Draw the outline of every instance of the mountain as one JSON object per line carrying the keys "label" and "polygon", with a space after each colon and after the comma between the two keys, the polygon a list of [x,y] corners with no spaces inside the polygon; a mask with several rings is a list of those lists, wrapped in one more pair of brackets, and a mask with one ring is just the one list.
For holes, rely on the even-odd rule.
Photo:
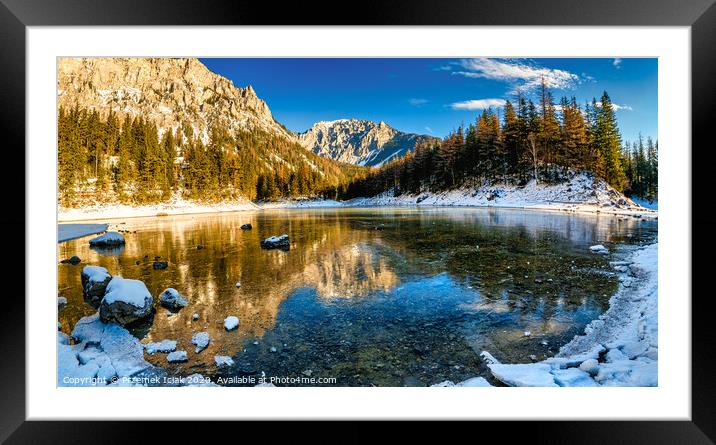
{"label": "mountain", "polygon": [[331,121],[322,121],[313,125],[308,131],[298,134],[298,140],[301,145],[319,155],[343,162],[364,166],[379,166],[391,159],[403,156],[408,150],[412,150],[417,142],[434,140],[431,136],[406,133],[396,130],[383,122],[377,123],[368,120],[346,119]]}
{"label": "mountain", "polygon": [[241,131],[259,129],[294,141],[296,137],[274,119],[266,102],[259,98],[251,85],[244,88],[237,87],[228,79],[212,72],[197,59],[189,58],[61,58],[58,63],[58,105],[68,109],[75,106],[90,110],[96,110],[103,114],[113,110],[122,121],[127,114],[134,117],[141,116],[155,123],[161,132],[168,129],[176,130],[184,124],[192,129],[194,134],[207,144],[211,127],[227,128],[232,134]]}
{"label": "mountain", "polygon": [[266,102],[258,97],[252,86],[236,87],[232,81],[212,72],[197,59],[187,58],[61,58],[58,62],[57,92],[58,96],[58,148],[59,200],[63,206],[84,206],[90,201],[103,202],[151,203],[180,197],[199,200],[219,200],[246,199],[271,200],[287,197],[335,196],[362,168],[319,156],[303,148],[298,142],[297,136],[275,120]]}

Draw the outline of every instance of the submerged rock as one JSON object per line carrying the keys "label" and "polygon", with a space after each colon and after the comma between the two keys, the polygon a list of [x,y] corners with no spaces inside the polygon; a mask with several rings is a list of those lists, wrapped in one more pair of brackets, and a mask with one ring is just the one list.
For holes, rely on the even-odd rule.
{"label": "submerged rock", "polygon": [[116,232],[107,232],[95,238],[94,238],[89,241],[90,246],[101,247],[114,247],[126,244],[125,243],[125,239],[120,233]]}
{"label": "submerged rock", "polygon": [[252,224],[248,223],[242,225],[239,227],[243,230],[251,230],[252,228]]}
{"label": "submerged rock", "polygon": [[106,292],[102,300],[99,308],[100,318],[105,322],[113,321],[122,325],[126,325],[148,317],[152,314],[153,298],[146,286],[142,281],[122,278],[117,276],[112,278],[106,288]]}
{"label": "submerged rock", "polygon": [[185,297],[174,288],[167,288],[160,296],[160,303],[162,306],[172,310],[178,310],[188,305],[188,302]]}
{"label": "submerged rock", "polygon": [[284,234],[279,236],[272,236],[261,241],[261,247],[265,249],[279,249],[286,250],[290,249],[290,242],[289,238],[287,234]]}
{"label": "submerged rock", "polygon": [[164,261],[154,261],[153,264],[153,269],[157,270],[162,269],[166,269],[168,266],[168,262]]}
{"label": "submerged rock", "polygon": [[106,268],[98,266],[86,266],[82,269],[81,276],[81,280],[84,298],[94,309],[98,308],[103,297],[106,291],[107,286],[112,279]]}
{"label": "submerged rock", "polygon": [[61,263],[66,264],[68,263],[74,265],[78,264],[82,261],[81,260],[78,256],[73,256],[70,258],[61,260]]}

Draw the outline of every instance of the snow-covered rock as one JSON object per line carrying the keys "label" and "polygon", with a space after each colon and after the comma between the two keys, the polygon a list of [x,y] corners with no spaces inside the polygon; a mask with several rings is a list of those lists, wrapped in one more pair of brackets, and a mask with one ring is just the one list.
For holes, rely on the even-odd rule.
{"label": "snow-covered rock", "polygon": [[238,317],[234,316],[229,316],[225,318],[224,322],[224,326],[227,331],[230,331],[236,329],[239,325],[239,321]]}
{"label": "snow-covered rock", "polygon": [[605,246],[601,244],[597,244],[597,245],[590,246],[589,248],[592,252],[600,254],[605,254],[609,253],[609,251]]}
{"label": "snow-covered rock", "polygon": [[67,298],[65,297],[59,296],[57,300],[58,307],[59,306],[63,306],[67,305]]}
{"label": "snow-covered rock", "polygon": [[599,362],[595,359],[589,359],[582,362],[579,366],[580,370],[587,373],[591,376],[596,375],[599,371]]}
{"label": "snow-covered rock", "polygon": [[178,310],[188,305],[187,299],[179,292],[173,288],[168,288],[160,294],[160,303],[162,306],[172,310]]}
{"label": "snow-covered rock", "polygon": [[109,231],[99,236],[94,238],[89,241],[90,246],[101,247],[114,247],[119,246],[125,244],[125,239],[121,234],[117,232]]}
{"label": "snow-covered rock", "polygon": [[58,386],[103,386],[111,382],[112,377],[128,377],[152,367],[149,363],[144,360],[142,344],[124,328],[116,324],[102,322],[97,313],[91,316],[84,317],[78,321],[71,334],[77,343],[70,345],[69,337],[62,333],[58,333]]}
{"label": "snow-covered rock", "polygon": [[101,319],[106,322],[113,321],[123,325],[126,325],[145,318],[152,314],[153,302],[153,298],[146,286],[142,281],[129,279],[125,279],[116,275],[111,280],[107,286],[105,295],[101,302],[99,310]]}
{"label": "snow-covered rock", "polygon": [[157,352],[166,353],[172,352],[176,350],[177,344],[176,340],[170,340],[166,339],[159,342],[151,342],[144,345],[145,349],[148,354],[152,355]]}
{"label": "snow-covered rock", "polygon": [[510,386],[525,386],[529,387],[538,386],[558,386],[555,382],[554,377],[552,374],[550,365],[539,363],[531,364],[496,364],[488,365],[488,367],[495,378]]}
{"label": "snow-covered rock", "polygon": [[214,357],[214,358],[216,365],[220,367],[225,366],[233,366],[234,362],[232,358],[228,356],[224,356],[218,355]]}
{"label": "snow-covered rock", "polygon": [[209,334],[206,332],[198,332],[193,335],[191,341],[196,347],[195,352],[198,353],[202,351],[208,347],[210,340]]}
{"label": "snow-covered rock", "polygon": [[552,375],[554,376],[554,380],[559,386],[566,387],[590,387],[599,386],[591,377],[589,373],[577,368],[568,368],[566,369],[558,369],[552,370]]}
{"label": "snow-covered rock", "polygon": [[199,315],[198,313],[194,313],[192,316],[192,320],[195,321],[199,319]]}
{"label": "snow-covered rock", "polygon": [[272,236],[261,241],[261,247],[265,249],[277,249],[275,248],[284,249],[290,249],[290,242],[288,234],[284,234],[279,236]]}
{"label": "snow-covered rock", "polygon": [[81,280],[84,298],[89,304],[95,308],[98,308],[103,297],[106,291],[107,286],[112,278],[107,269],[99,266],[86,266],[82,269],[81,276]]}
{"label": "snow-covered rock", "polygon": [[174,351],[168,354],[167,357],[167,362],[170,363],[179,363],[188,361],[187,351],[179,350],[181,351]]}
{"label": "snow-covered rock", "polygon": [[242,224],[240,227],[241,230],[251,230],[252,228],[252,224],[250,223],[244,223],[246,224]]}

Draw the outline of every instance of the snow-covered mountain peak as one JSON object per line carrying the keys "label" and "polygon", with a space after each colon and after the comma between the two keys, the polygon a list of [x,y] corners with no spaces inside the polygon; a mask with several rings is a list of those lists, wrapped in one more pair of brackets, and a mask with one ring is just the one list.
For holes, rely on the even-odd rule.
{"label": "snow-covered mountain peak", "polygon": [[298,134],[298,140],[306,148],[322,156],[343,162],[354,164],[372,166],[378,166],[390,159],[404,155],[408,150],[412,150],[418,141],[432,139],[428,136],[401,132],[391,127],[382,120],[377,123],[369,120],[353,119],[338,119],[331,121],[321,121],[316,123],[306,132]]}

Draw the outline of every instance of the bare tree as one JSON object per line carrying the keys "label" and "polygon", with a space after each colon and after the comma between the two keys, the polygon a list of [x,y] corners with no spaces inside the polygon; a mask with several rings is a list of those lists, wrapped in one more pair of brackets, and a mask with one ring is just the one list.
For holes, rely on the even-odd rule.
{"label": "bare tree", "polygon": [[533,160],[534,172],[534,176],[536,184],[538,184],[537,163],[537,150],[536,137],[534,133],[530,132],[527,137],[529,143],[529,147]]}

